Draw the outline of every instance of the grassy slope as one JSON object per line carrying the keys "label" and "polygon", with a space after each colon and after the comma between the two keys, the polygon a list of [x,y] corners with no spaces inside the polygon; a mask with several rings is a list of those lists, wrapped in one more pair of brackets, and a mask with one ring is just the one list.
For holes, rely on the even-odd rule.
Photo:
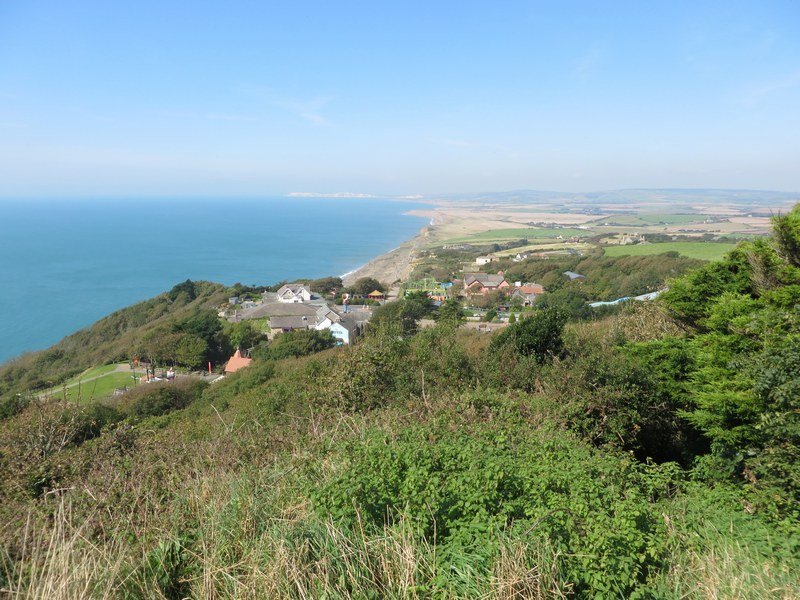
{"label": "grassy slope", "polygon": [[[126,435],[97,439],[57,459],[72,464],[71,474],[58,474],[72,512],[59,512],[58,497],[43,498],[40,508],[43,518],[55,510],[54,526],[33,517],[31,540],[50,552],[39,570],[13,587],[25,598],[47,589],[54,598],[69,589],[100,584],[96,597],[341,598],[379,597],[538,598],[565,597],[579,580],[586,598],[593,577],[614,582],[612,598],[646,590],[654,597],[792,597],[800,571],[798,559],[772,550],[789,542],[742,508],[737,495],[683,482],[671,466],[639,468],[623,453],[598,449],[564,432],[554,417],[559,409],[544,395],[511,393],[447,379],[451,356],[480,362],[489,339],[460,331],[455,338],[412,340],[413,353],[384,390],[380,404],[366,411],[329,403],[347,370],[353,378],[384,363],[369,360],[375,351],[333,350],[312,357],[280,361],[273,370],[261,362],[208,389],[201,402],[184,410],[143,422]],[[0,521],[24,523],[11,512],[16,501],[4,504]],[[425,363],[429,378],[405,382],[401,373],[416,374]],[[390,523],[383,525],[382,502],[392,502]],[[435,513],[439,530],[425,533]],[[634,584],[625,573],[648,583]],[[410,384],[415,394],[400,393]]]}
{"label": "grassy slope", "polygon": [[0,396],[17,392],[48,388],[57,385],[92,367],[113,361],[127,361],[141,340],[147,333],[180,316],[189,314],[198,309],[216,306],[226,298],[225,289],[222,285],[205,282],[197,282],[197,297],[192,300],[181,294],[174,301],[164,294],[113,313],[94,324],[67,337],[47,350],[29,353],[0,366]]}
{"label": "grassy slope", "polygon": [[592,224],[601,225],[608,222],[610,225],[631,226],[650,226],[663,224],[668,225],[683,225],[693,223],[702,223],[708,216],[699,214],[690,215],[678,214],[654,214],[642,213],[634,215],[611,215],[592,222]]}
{"label": "grassy slope", "polygon": [[665,242],[659,243],[631,245],[625,246],[608,246],[603,248],[606,256],[614,257],[623,256],[649,256],[671,252],[677,252],[686,257],[709,261],[721,259],[728,252],[734,248],[735,244],[706,242]]}
{"label": "grassy slope", "polygon": [[81,382],[81,384],[66,388],[52,390],[53,397],[62,399],[66,397],[67,400],[78,402],[88,402],[105,399],[111,397],[116,389],[125,387],[130,388],[136,385],[130,372],[117,372],[113,373],[109,373],[91,381]]}

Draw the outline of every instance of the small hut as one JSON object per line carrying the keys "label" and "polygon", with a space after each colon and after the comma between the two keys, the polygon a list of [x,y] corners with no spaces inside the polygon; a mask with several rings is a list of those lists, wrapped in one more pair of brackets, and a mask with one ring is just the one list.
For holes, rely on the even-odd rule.
{"label": "small hut", "polygon": [[385,295],[384,293],[377,290],[373,291],[366,296],[371,300],[379,301],[385,299]]}

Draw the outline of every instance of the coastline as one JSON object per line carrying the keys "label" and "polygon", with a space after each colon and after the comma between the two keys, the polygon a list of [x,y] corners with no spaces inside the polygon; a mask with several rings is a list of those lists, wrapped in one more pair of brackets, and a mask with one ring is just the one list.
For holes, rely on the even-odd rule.
{"label": "coastline", "polygon": [[448,214],[446,206],[440,203],[436,203],[429,209],[417,209],[411,210],[404,214],[429,218],[429,224],[423,227],[411,238],[399,246],[372,259],[365,264],[351,271],[344,273],[341,277],[345,285],[351,285],[358,279],[364,277],[371,277],[388,286],[407,280],[415,265],[420,251],[429,245],[441,235],[440,227],[454,220],[453,215]]}
{"label": "coastline", "polygon": [[341,276],[345,285],[352,285],[358,278],[371,277],[388,286],[408,278],[413,268],[420,249],[428,244],[431,234],[431,226],[422,227],[414,237],[395,248],[370,260],[365,264]]}

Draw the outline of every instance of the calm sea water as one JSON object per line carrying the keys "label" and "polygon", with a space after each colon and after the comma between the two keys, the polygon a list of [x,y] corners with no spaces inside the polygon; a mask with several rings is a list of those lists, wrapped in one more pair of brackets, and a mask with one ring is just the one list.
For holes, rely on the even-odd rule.
{"label": "calm sea water", "polygon": [[257,200],[81,201],[6,201],[0,203],[0,362],[30,350],[42,349],[115,310],[153,296],[188,278],[216,281],[222,283],[269,284],[286,279],[344,274],[408,239],[425,224],[425,219],[402,214],[420,205],[367,199],[274,198]]}

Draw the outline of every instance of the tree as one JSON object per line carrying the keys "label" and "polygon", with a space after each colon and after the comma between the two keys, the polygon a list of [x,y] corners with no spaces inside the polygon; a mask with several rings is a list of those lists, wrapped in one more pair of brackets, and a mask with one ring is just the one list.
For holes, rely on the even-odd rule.
{"label": "tree", "polygon": [[173,301],[177,300],[180,295],[185,295],[188,301],[194,300],[197,296],[197,290],[194,282],[189,279],[174,286],[168,293],[168,297]]}
{"label": "tree", "polygon": [[417,318],[422,318],[426,316],[429,316],[435,312],[436,308],[427,293],[423,291],[412,291],[407,293],[404,300],[409,303],[413,303],[417,305],[420,316]]}
{"label": "tree", "polygon": [[385,287],[380,282],[373,278],[369,277],[361,277],[353,285],[348,288],[351,293],[364,296],[376,290],[381,292],[385,292]]}
{"label": "tree", "polygon": [[277,335],[265,352],[261,349],[256,353],[256,357],[263,358],[280,359],[289,357],[306,356],[332,347],[337,343],[330,330],[318,331],[312,330],[301,330],[288,332]]}
{"label": "tree", "polygon": [[229,335],[230,344],[234,348],[249,348],[256,344],[260,336],[258,332],[250,321],[241,321],[232,325]]}
{"label": "tree", "polygon": [[540,364],[545,362],[554,356],[562,354],[564,346],[563,331],[567,319],[565,313],[557,308],[548,308],[536,311],[533,315],[508,326],[505,330],[492,339],[490,347],[493,351],[497,351],[504,347],[510,347],[519,355],[533,357]]}
{"label": "tree", "polygon": [[592,316],[592,310],[588,305],[584,296],[578,290],[567,288],[563,288],[552,292],[548,292],[537,299],[536,304],[537,308],[548,309],[552,308],[557,309],[572,319],[585,319]]}
{"label": "tree", "polygon": [[208,346],[205,340],[197,336],[190,334],[183,334],[176,345],[174,354],[176,363],[191,368],[197,367],[203,364],[208,350]]}
{"label": "tree", "polygon": [[143,339],[144,353],[153,363],[157,364],[174,363],[175,361],[177,347],[183,336],[181,333],[170,331],[162,328],[157,329],[150,333]]}
{"label": "tree", "polygon": [[205,341],[207,348],[204,360],[222,360],[228,356],[230,352],[227,335],[225,336],[221,322],[215,311],[208,309],[203,309],[175,322],[172,327],[173,332],[193,335]]}
{"label": "tree", "polygon": [[343,283],[340,277],[326,277],[321,279],[310,280],[308,284],[311,290],[321,294],[334,294],[343,287]]}
{"label": "tree", "polygon": [[370,329],[398,335],[413,335],[417,330],[417,320],[426,316],[428,310],[417,301],[403,299],[387,303],[375,309],[370,324]]}
{"label": "tree", "polygon": [[782,257],[791,265],[796,267],[800,267],[800,204],[796,204],[788,214],[773,216],[773,224],[774,238]]}
{"label": "tree", "polygon": [[439,308],[435,315],[436,322],[453,324],[456,326],[460,325],[465,319],[464,313],[460,302],[453,299],[448,299]]}

